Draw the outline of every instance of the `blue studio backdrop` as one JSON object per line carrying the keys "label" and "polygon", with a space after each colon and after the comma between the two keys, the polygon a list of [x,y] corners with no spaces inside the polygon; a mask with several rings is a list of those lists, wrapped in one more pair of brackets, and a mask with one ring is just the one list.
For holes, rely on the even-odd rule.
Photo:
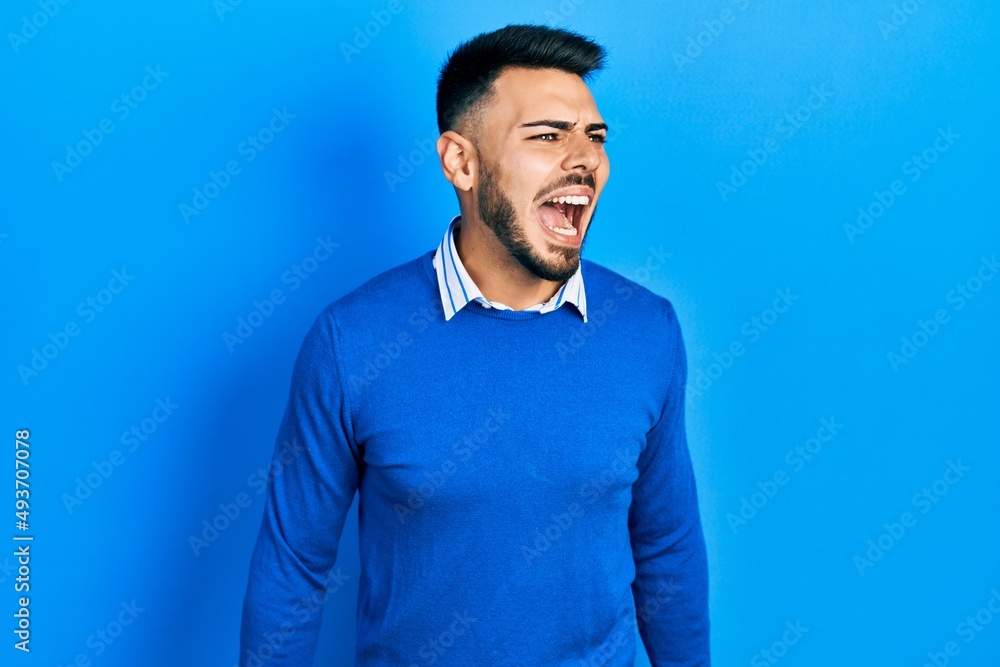
{"label": "blue studio backdrop", "polygon": [[[585,255],[672,300],[679,315],[689,354],[688,429],[710,559],[713,656],[716,665],[886,665],[984,667],[1000,664],[1000,484],[998,480],[1000,257],[996,173],[1000,8],[987,0],[849,0],[797,4],[758,0],[611,3],[594,0],[516,0],[494,6],[401,0],[281,3],[256,0],[187,0],[168,3],[10,0],[1,7],[0,256],[3,289],[2,476],[0,483],[0,665],[234,665],[249,556],[262,514],[264,481],[299,344],[321,308],[366,280],[436,246],[458,204],[437,163],[434,104],[437,69],[459,41],[509,23],[546,23],[591,35],[610,49],[610,67],[591,82],[596,101],[611,130],[607,151],[613,169]],[[353,665],[358,565],[356,500],[341,539],[336,579],[327,599],[317,665]]]}

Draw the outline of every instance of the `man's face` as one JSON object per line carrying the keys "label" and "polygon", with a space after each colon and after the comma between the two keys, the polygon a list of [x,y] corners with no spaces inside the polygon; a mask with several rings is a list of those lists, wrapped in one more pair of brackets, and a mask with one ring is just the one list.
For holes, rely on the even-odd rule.
{"label": "man's face", "polygon": [[[603,145],[607,132],[588,87],[579,76],[553,69],[508,68],[494,82],[495,97],[484,110],[477,147],[480,157],[476,195],[480,217],[514,258],[531,273],[546,280],[564,282],[578,269],[584,242],[595,213],[597,201],[609,175],[610,166]],[[546,203],[560,195],[576,197],[564,203]],[[561,228],[567,233],[553,232],[552,227]]]}

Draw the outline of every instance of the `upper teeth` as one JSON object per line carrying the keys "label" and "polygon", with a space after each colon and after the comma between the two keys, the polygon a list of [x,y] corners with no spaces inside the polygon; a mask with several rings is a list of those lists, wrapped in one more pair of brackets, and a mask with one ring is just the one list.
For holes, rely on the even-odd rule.
{"label": "upper teeth", "polygon": [[562,196],[551,199],[546,203],[553,203],[577,205],[588,205],[590,200],[589,196]]}

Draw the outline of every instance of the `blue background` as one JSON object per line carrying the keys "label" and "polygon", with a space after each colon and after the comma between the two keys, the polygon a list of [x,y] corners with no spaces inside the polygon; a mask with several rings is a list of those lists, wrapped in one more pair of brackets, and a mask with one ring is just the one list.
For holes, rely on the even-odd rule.
{"label": "blue background", "polygon": [[[234,665],[248,561],[264,503],[252,476],[269,461],[298,345],[320,308],[366,280],[435,246],[458,206],[429,146],[436,138],[433,85],[444,58],[460,41],[511,22],[545,22],[591,35],[610,48],[611,64],[591,85],[599,108],[612,129],[607,149],[612,169],[586,255],[670,298],[680,315],[690,356],[689,433],[709,551],[714,662],[718,665],[773,665],[761,651],[773,651],[783,665],[923,665],[953,641],[959,667],[996,665],[1000,659],[1000,618],[984,610],[1000,584],[997,340],[1000,286],[988,264],[1000,251],[997,202],[998,8],[993,2],[846,1],[802,4],[736,0],[687,3],[509,2],[505,8],[400,0],[395,14],[383,2],[101,3],[12,0],[2,7],[0,259],[3,290],[2,430],[9,442],[2,504],[14,535],[13,432],[31,429],[32,653],[13,650],[13,540],[0,551],[1,663],[125,665]],[[317,664],[352,665],[358,564],[356,504],[344,531],[338,564],[347,580],[328,600]],[[285,299],[236,345],[224,339],[276,288]],[[255,154],[240,144],[271,124],[276,109],[286,120]],[[111,644],[96,638],[121,615],[131,622]],[[339,246],[325,261],[308,263],[319,237]],[[145,420],[146,439],[129,451],[121,435]],[[212,520],[227,526],[199,548],[191,544]],[[243,492],[250,501],[232,521],[217,518]],[[182,215],[197,190],[214,195],[197,214]],[[164,421],[153,421],[157,399],[177,405]],[[114,130],[87,146],[104,118]],[[106,292],[115,270],[133,278]],[[798,464],[794,448],[821,446]],[[951,462],[969,469],[942,482]],[[959,625],[980,612],[979,631]],[[313,269],[307,279],[293,278],[296,265]],[[785,623],[809,629],[797,639]],[[873,212],[860,228],[858,207]],[[831,439],[821,420],[839,424]],[[218,176],[234,160],[237,175]]]}

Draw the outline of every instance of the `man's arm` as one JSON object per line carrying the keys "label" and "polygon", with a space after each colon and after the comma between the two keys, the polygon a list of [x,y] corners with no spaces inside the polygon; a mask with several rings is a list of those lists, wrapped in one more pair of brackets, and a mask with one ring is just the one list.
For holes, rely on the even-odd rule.
{"label": "man's arm", "polygon": [[307,334],[295,361],[289,399],[282,419],[271,464],[263,518],[250,566],[249,580],[243,607],[239,663],[241,667],[260,667],[264,665],[311,665],[322,616],[327,574],[335,563],[340,535],[358,484],[361,461],[351,434],[350,410],[340,360],[339,333],[329,308],[319,315]]}
{"label": "man's arm", "polygon": [[629,513],[629,528],[636,573],[632,588],[635,600],[639,632],[653,667],[706,667],[710,666],[707,559],[697,500],[696,486],[686,439],[684,414],[687,367],[685,349],[678,321],[672,306],[668,306],[668,337],[665,343],[672,351],[673,363],[664,406],[658,421],[647,434],[647,445],[640,455],[637,464],[639,476],[633,486],[633,499]]}

